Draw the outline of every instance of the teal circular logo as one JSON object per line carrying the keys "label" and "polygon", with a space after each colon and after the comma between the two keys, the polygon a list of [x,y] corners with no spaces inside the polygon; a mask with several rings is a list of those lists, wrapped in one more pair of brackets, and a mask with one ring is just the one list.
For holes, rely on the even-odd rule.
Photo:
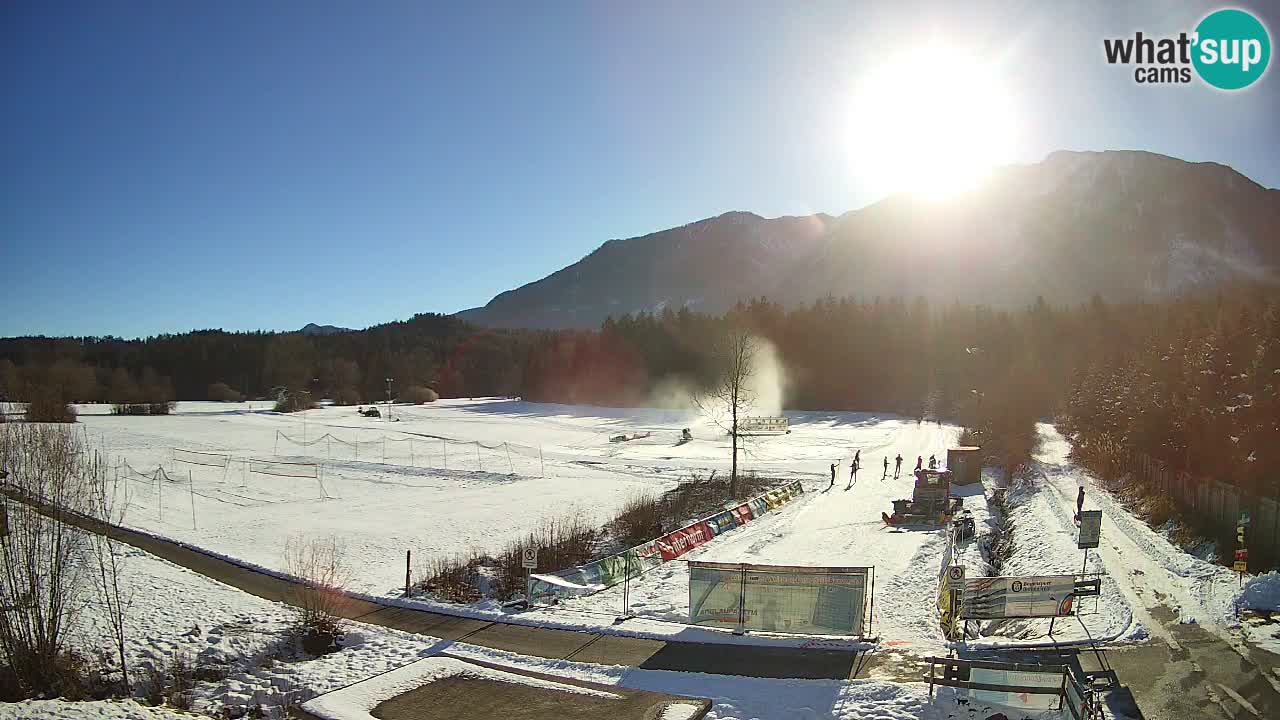
{"label": "teal circular logo", "polygon": [[1245,88],[1260,78],[1265,71],[1270,58],[1270,38],[1264,25],[1250,13],[1238,9],[1221,9],[1205,17],[1196,28],[1197,38],[1192,60],[1200,77],[1211,86],[1225,90],[1235,90]]}

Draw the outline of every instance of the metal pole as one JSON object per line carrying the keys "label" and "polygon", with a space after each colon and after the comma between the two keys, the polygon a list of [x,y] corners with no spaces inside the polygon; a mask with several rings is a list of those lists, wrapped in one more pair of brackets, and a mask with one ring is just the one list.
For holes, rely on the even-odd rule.
{"label": "metal pole", "polygon": [[161,475],[163,472],[162,466],[155,471],[154,476],[156,479],[156,483],[158,495],[158,506],[159,518],[162,522],[163,518],[162,480]]}
{"label": "metal pole", "polygon": [[1081,573],[1083,576],[1086,572],[1088,553],[1089,548],[1085,547],[1084,550],[1084,561],[1082,565],[1082,569]]}
{"label": "metal pole", "polygon": [[447,440],[443,439],[442,438],[443,459],[444,469],[448,470],[447,455]]}
{"label": "metal pole", "polygon": [[623,556],[624,562],[624,579],[623,604],[622,613],[619,620],[626,620],[629,616],[629,605],[630,607],[629,597],[630,558],[624,552]]}
{"label": "metal pole", "polygon": [[745,567],[740,566],[740,582],[739,613],[738,626],[735,631],[735,634],[741,635],[745,634]]}
{"label": "metal pole", "polygon": [[405,586],[405,597],[410,596],[410,591],[411,579],[410,568],[411,550],[406,550],[406,563]]}
{"label": "metal pole", "polygon": [[874,620],[874,593],[875,571],[874,566],[871,566],[871,590],[870,607],[869,618],[872,623]]}
{"label": "metal pole", "polygon": [[382,440],[382,461],[385,465],[386,459],[386,438],[384,433]]}
{"label": "metal pole", "polygon": [[509,445],[504,441],[503,447],[506,452],[508,458],[509,464],[510,472],[514,474],[514,467],[511,458],[509,449]]}
{"label": "metal pole", "polygon": [[196,511],[194,501],[194,489],[191,471],[188,471],[189,479],[189,486],[193,524],[193,530],[196,529]]}
{"label": "metal pole", "polygon": [[543,452],[541,446],[539,446],[539,455],[541,470],[541,476],[545,479],[545,463],[543,459]]}
{"label": "metal pole", "polygon": [[410,444],[409,449],[410,447],[410,455],[411,465],[416,467],[416,463],[414,455],[414,442],[412,438],[409,439]]}
{"label": "metal pole", "polygon": [[483,472],[483,466],[480,451],[480,445],[477,441],[475,447],[476,447],[477,459],[479,470]]}

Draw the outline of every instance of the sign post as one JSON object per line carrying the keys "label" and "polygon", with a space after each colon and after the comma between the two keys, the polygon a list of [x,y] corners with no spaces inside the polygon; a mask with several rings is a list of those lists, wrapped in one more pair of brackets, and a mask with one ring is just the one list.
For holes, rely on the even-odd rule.
{"label": "sign post", "polygon": [[[537,548],[533,547],[527,547],[522,550],[522,566],[526,571],[526,595],[528,598],[529,592],[531,571],[537,568]],[[531,597],[527,600],[531,605]]]}
{"label": "sign post", "polygon": [[1247,529],[1250,522],[1249,516],[1247,512],[1242,512],[1236,529],[1237,535],[1237,543],[1238,547],[1235,551],[1233,568],[1238,574],[1238,584],[1242,586],[1243,576],[1247,571],[1248,556],[1247,543]]}
{"label": "sign post", "polygon": [[1100,541],[1102,514],[1101,510],[1092,510],[1078,512],[1079,521],[1078,548],[1084,549],[1081,576],[1087,572],[1087,564],[1089,549],[1099,547]]}

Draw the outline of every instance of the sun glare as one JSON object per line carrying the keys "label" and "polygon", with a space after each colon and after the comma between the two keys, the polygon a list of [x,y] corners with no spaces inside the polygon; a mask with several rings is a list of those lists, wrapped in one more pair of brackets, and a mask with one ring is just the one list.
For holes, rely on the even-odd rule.
{"label": "sun glare", "polygon": [[853,164],[865,185],[887,193],[905,191],[937,198],[968,190],[986,176],[994,165],[1010,161],[1015,124],[1010,98],[999,81],[994,64],[955,49],[933,46],[896,56],[867,70],[859,81],[851,110],[853,115]]}

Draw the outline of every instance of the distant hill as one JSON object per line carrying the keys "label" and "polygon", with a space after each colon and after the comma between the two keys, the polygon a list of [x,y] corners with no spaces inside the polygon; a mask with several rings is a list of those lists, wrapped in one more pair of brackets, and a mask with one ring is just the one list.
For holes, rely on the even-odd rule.
{"label": "distant hill", "polygon": [[330,325],[321,325],[314,323],[309,323],[298,331],[304,335],[319,336],[323,336],[332,335],[349,332],[355,332],[351,329]]}
{"label": "distant hill", "polygon": [[1244,277],[1275,280],[1280,274],[1280,190],[1264,188],[1226,165],[1190,162],[1139,151],[1071,152],[1055,152],[1040,163],[999,168],[979,189],[952,199],[934,201],[900,194],[838,217],[823,215],[769,219],[738,211],[629,240],[610,240],[582,260],[537,281],[499,295],[484,306],[458,313],[465,320],[492,327],[548,328],[595,327],[608,315],[685,308],[720,313],[738,301],[764,295],[790,306],[829,295],[867,298],[901,296],[1008,306],[1026,304],[1040,296],[1053,303],[1079,303],[1098,293],[1109,300],[1155,299]]}

